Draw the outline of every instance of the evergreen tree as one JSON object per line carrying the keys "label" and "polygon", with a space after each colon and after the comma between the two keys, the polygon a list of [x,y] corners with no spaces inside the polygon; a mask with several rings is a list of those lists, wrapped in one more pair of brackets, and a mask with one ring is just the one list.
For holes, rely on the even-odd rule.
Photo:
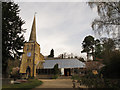
{"label": "evergreen tree", "polygon": [[96,39],[95,42],[95,53],[94,51],[95,57],[94,55],[95,59],[95,60],[103,58],[102,57],[103,46],[100,40],[98,39]]}
{"label": "evergreen tree", "polygon": [[60,72],[59,71],[58,64],[56,64],[53,69],[54,69],[54,75],[58,75]]}
{"label": "evergreen tree", "polygon": [[8,65],[8,60],[14,60],[16,56],[18,59],[22,53],[22,52],[19,51],[23,48],[24,41],[23,32],[25,32],[25,29],[22,28],[22,26],[25,22],[23,21],[19,15],[20,10],[18,4],[17,4],[13,2],[3,2],[2,5],[2,68],[3,74],[7,75],[5,74],[7,74],[6,70]]}
{"label": "evergreen tree", "polygon": [[49,56],[47,57],[54,57],[54,50],[52,49]]}
{"label": "evergreen tree", "polygon": [[115,52],[115,41],[113,39],[109,38],[101,38],[101,40],[103,44],[102,43],[103,48],[102,53],[102,57],[104,60],[103,59],[104,64],[111,62],[110,61],[110,59],[113,53],[114,50]]}
{"label": "evergreen tree", "polygon": [[[93,55],[94,45],[94,37],[89,35],[90,36],[86,36],[82,44],[83,50],[82,49],[81,53],[86,52],[87,53],[87,61],[89,59],[88,56],[91,54]],[[90,52],[91,52],[91,53],[90,53]]]}

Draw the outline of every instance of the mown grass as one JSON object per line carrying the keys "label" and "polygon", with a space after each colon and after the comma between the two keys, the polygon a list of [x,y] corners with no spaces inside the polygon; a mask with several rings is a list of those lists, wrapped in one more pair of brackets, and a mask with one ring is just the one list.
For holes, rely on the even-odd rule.
{"label": "mown grass", "polygon": [[29,79],[28,81],[23,83],[17,84],[4,85],[2,86],[2,90],[6,90],[11,88],[12,89],[22,88],[26,90],[28,90],[36,87],[37,86],[41,85],[43,82],[36,79]]}

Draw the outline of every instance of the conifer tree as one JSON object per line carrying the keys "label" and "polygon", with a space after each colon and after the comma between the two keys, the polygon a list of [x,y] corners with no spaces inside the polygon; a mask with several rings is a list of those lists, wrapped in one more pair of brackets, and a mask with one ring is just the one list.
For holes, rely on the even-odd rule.
{"label": "conifer tree", "polygon": [[52,49],[49,56],[47,57],[54,57],[54,50]]}
{"label": "conifer tree", "polygon": [[22,52],[19,51],[23,48],[24,41],[24,37],[23,34],[25,31],[26,30],[22,28],[22,26],[25,22],[23,21],[19,15],[20,10],[18,4],[17,4],[13,2],[3,2],[2,5],[2,70],[4,75],[8,74],[7,73],[6,71],[8,64],[8,60],[14,60],[16,56],[18,59],[22,53]]}

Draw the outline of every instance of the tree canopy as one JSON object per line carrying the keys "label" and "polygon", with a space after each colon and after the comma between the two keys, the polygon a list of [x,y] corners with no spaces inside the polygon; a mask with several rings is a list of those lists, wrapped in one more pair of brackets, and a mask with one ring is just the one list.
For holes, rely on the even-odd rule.
{"label": "tree canopy", "polygon": [[53,67],[54,71],[54,75],[56,75],[60,73],[59,71],[58,64],[55,64],[54,69]]}
{"label": "tree canopy", "polygon": [[110,57],[113,53],[114,52],[116,47],[115,46],[115,41],[113,39],[109,38],[101,38],[102,47],[101,58],[104,59],[103,62],[105,64],[109,62],[110,62]]}
{"label": "tree canopy", "polygon": [[54,52],[53,48],[50,52],[50,55],[47,57],[54,57]]}
{"label": "tree canopy", "polygon": [[87,61],[88,59],[88,54],[90,54],[91,50],[93,54],[93,50],[94,46],[93,48],[94,42],[94,37],[90,35],[88,36],[86,36],[83,41],[82,45],[83,49],[81,52],[81,53],[86,52],[87,54]]}
{"label": "tree canopy", "polygon": [[24,41],[24,37],[23,34],[25,31],[26,30],[22,28],[22,26],[25,22],[23,21],[19,15],[20,10],[18,4],[17,4],[13,2],[3,2],[2,5],[2,59],[3,71],[6,71],[7,65],[7,61],[8,59],[13,60],[15,59],[15,57],[19,58],[22,53],[22,52],[19,51],[23,48]]}
{"label": "tree canopy", "polygon": [[[93,36],[90,35],[89,36],[87,36],[84,39],[82,44],[83,50],[80,52],[83,53],[86,52],[87,53],[87,60],[89,60],[89,56],[92,56],[93,57],[93,60],[101,59],[101,55],[103,50],[103,45],[105,45],[105,44],[102,44],[102,41],[98,39],[95,39]],[[103,42],[103,43],[105,43]],[[104,40],[103,40],[104,41]]]}
{"label": "tree canopy", "polygon": [[94,19],[94,21],[92,23],[92,27],[94,31],[100,34],[101,34],[105,32],[108,34],[112,34],[114,38],[119,38],[120,40],[120,28],[119,30],[120,26],[120,1],[118,2],[89,2],[89,6],[92,8],[95,6],[97,6],[97,10],[99,17],[99,18]]}

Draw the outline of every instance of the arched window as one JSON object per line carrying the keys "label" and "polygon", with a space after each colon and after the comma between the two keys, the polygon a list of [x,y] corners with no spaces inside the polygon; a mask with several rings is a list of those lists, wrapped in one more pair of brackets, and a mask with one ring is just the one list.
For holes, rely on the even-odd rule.
{"label": "arched window", "polygon": [[31,62],[31,59],[27,59],[27,62]]}

